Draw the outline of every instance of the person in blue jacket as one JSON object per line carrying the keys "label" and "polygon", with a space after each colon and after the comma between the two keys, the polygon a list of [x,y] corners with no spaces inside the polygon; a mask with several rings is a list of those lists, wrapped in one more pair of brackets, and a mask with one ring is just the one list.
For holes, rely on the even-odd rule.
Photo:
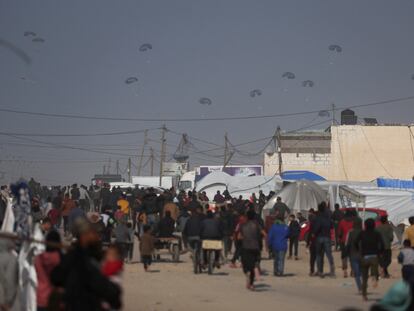
{"label": "person in blue jacket", "polygon": [[268,242],[269,248],[271,248],[273,252],[274,256],[274,276],[283,276],[284,272],[284,266],[285,258],[288,246],[288,240],[290,233],[289,227],[285,223],[282,218],[277,218],[271,228],[268,235]]}

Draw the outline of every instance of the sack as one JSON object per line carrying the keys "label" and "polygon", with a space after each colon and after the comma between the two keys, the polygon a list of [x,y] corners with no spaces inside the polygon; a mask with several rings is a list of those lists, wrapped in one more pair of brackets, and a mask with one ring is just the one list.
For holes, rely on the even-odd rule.
{"label": "sack", "polygon": [[221,240],[203,240],[202,243],[202,248],[208,250],[220,250],[223,248],[223,244]]}

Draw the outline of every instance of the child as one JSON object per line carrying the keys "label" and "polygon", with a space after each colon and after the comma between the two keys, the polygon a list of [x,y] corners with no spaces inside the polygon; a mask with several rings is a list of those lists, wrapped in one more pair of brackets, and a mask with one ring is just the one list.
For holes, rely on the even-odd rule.
{"label": "child", "polygon": [[288,259],[292,258],[293,249],[294,247],[294,252],[295,260],[298,260],[298,247],[300,232],[301,228],[299,223],[296,219],[294,214],[293,214],[289,216],[289,229],[290,233],[289,240],[289,254]]}
{"label": "child", "polygon": [[140,240],[140,248],[141,260],[144,265],[144,268],[146,272],[148,271],[148,267],[151,265],[152,261],[152,254],[154,250],[154,240],[155,240],[151,233],[151,227],[148,225],[144,225],[143,230],[144,232]]}
{"label": "child", "polygon": [[114,283],[121,285],[121,280],[123,269],[122,251],[117,245],[111,244],[107,249],[105,253],[104,258],[101,269],[102,274],[110,279]]}
{"label": "child", "polygon": [[399,255],[398,256],[398,261],[402,266],[402,278],[406,281],[410,283],[414,281],[414,250],[411,246],[411,244],[410,240],[404,240],[403,243],[403,247]]}

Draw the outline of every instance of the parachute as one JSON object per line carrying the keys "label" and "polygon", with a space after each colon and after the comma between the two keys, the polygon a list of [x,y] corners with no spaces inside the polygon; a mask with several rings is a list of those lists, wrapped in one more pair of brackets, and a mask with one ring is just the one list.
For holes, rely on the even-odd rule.
{"label": "parachute", "polygon": [[412,74],[411,79],[414,80],[414,74]]}
{"label": "parachute", "polygon": [[322,110],[318,112],[318,116],[321,117],[329,117],[330,115],[329,111],[325,110]]}
{"label": "parachute", "polygon": [[24,34],[25,37],[30,37],[28,36],[36,37],[36,33],[35,33],[31,31],[25,31]]}
{"label": "parachute", "polygon": [[39,43],[44,43],[45,41],[45,39],[38,37],[33,39],[32,38],[32,42]]}
{"label": "parachute", "polygon": [[302,86],[305,87],[312,87],[314,86],[314,82],[311,80],[306,80],[302,82]]}
{"label": "parachute", "polygon": [[144,43],[146,44],[142,44],[139,49],[139,51],[144,52],[150,50],[152,50],[152,44],[148,43]]}
{"label": "parachute", "polygon": [[130,77],[126,79],[125,82],[127,84],[131,84],[137,82],[138,82],[138,78],[134,77]]}
{"label": "parachute", "polygon": [[262,91],[258,89],[253,89],[255,90],[250,91],[250,97],[255,98],[253,97],[260,96],[262,95]]}
{"label": "parachute", "polygon": [[295,79],[295,74],[291,72],[286,72],[281,76],[284,78],[291,79]]}
{"label": "parachute", "polygon": [[211,99],[210,99],[206,97],[203,97],[199,99],[199,103],[203,105],[211,105],[212,103]]}
{"label": "parachute", "polygon": [[342,47],[338,45],[332,44],[334,45],[330,45],[329,48],[330,51],[337,52],[339,53],[342,52]]}

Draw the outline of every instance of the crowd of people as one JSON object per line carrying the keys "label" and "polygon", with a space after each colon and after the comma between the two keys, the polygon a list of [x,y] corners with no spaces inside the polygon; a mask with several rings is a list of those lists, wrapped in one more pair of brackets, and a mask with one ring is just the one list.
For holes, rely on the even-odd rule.
{"label": "crowd of people", "polygon": [[[336,277],[332,248],[340,251],[343,276],[348,278],[348,267],[363,298],[367,300],[368,279],[372,277],[372,286],[376,287],[379,278],[391,277],[388,270],[392,256],[393,230],[385,215],[379,219],[361,219],[354,209],[341,210],[338,204],[331,210],[326,202],[294,214],[279,196],[265,218],[263,208],[275,193],[253,195],[248,198],[233,198],[228,191],[217,192],[211,201],[204,192],[176,192],[174,188],[161,191],[152,188],[112,189],[108,185],[87,187],[75,185],[63,187],[42,187],[32,179],[28,184],[31,195],[31,217],[44,234],[46,247],[44,252],[35,256],[33,261],[37,276],[37,310],[116,310],[121,308],[122,278],[123,265],[132,261],[134,252],[134,240],[139,240],[139,251],[145,271],[150,269],[159,240],[165,238],[178,238],[181,252],[189,250],[200,252],[200,264],[205,267],[208,261],[207,254],[201,247],[203,241],[222,241],[223,249],[215,251],[214,264],[217,269],[227,262],[233,268],[241,267],[246,276],[246,289],[255,290],[254,282],[261,274],[261,259],[266,250],[274,262],[273,275],[278,278],[285,276],[285,259],[300,260],[299,243],[302,228],[305,223],[310,230],[303,237],[309,252],[309,276],[314,277]],[[0,238],[0,269],[6,272],[0,286],[0,310],[13,310],[13,300],[16,296],[17,259],[11,253],[23,245],[19,242],[13,243],[9,240]],[[402,264],[402,278],[408,287],[414,285],[414,223],[412,216],[398,261]],[[5,185],[0,192],[0,227],[6,220],[6,209],[12,195]],[[329,265],[329,274],[324,273],[325,259]]]}

